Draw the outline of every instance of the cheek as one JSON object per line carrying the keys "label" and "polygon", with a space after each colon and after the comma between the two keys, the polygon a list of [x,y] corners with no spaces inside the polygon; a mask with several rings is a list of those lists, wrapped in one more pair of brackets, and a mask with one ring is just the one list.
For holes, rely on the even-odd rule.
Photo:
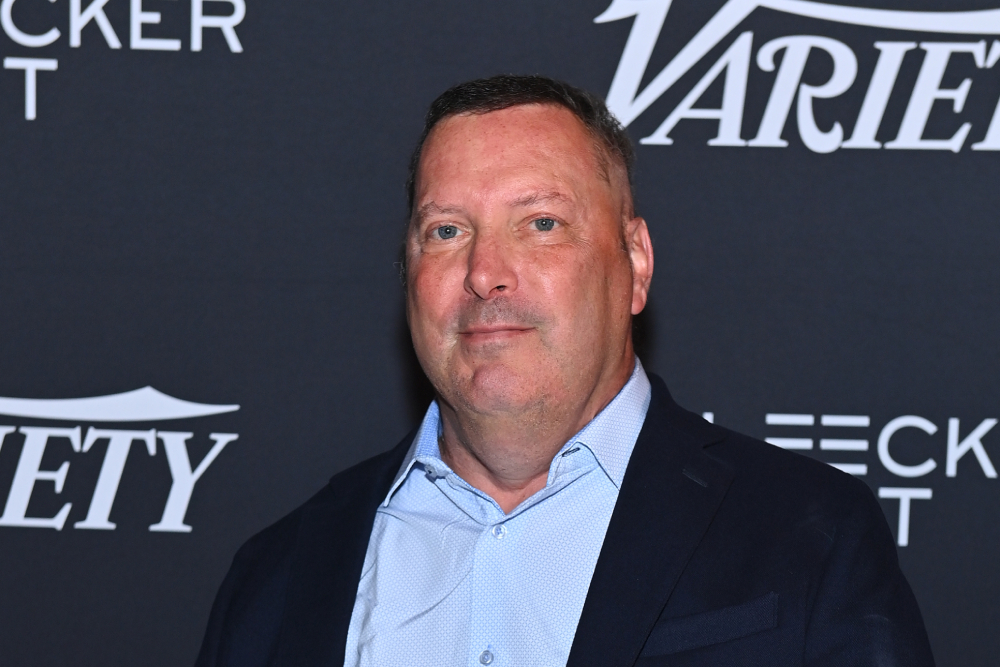
{"label": "cheek", "polygon": [[564,321],[573,329],[567,333],[581,341],[599,339],[608,335],[619,319],[629,317],[631,306],[631,272],[628,259],[615,247],[594,248],[560,267],[561,276],[547,280],[546,298],[563,316]]}
{"label": "cheek", "polygon": [[592,252],[572,252],[574,253],[558,252],[536,256],[527,269],[527,280],[532,286],[531,292],[545,310],[553,316],[552,321],[561,336],[579,337],[582,332],[580,328],[594,323],[594,317],[599,315],[606,297],[607,287],[605,268]]}
{"label": "cheek", "polygon": [[423,258],[411,265],[407,280],[408,284],[407,304],[411,330],[424,336],[432,337],[436,334],[444,333],[446,323],[453,319],[462,295],[462,280],[448,264],[435,258]]}

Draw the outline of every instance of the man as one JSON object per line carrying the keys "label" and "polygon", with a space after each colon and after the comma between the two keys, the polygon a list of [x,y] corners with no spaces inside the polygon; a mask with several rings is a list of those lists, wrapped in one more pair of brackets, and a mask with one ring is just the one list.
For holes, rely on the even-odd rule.
{"label": "man", "polygon": [[250,540],[240,551],[217,597],[198,664],[203,666],[420,665],[933,665],[919,610],[896,561],[894,544],[879,507],[864,484],[832,468],[710,424],[674,404],[661,380],[645,373],[632,348],[631,321],[645,306],[653,269],[653,250],[645,221],[634,214],[630,178],[632,150],[626,134],[599,100],[568,85],[540,77],[503,76],[458,85],[434,101],[412,163],[405,261],[407,316],[416,353],[438,396],[418,429],[392,450],[341,473],[298,510]]}

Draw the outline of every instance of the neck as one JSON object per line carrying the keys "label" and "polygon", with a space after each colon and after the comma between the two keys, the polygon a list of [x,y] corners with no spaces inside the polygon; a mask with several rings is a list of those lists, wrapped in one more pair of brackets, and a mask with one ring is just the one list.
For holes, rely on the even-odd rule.
{"label": "neck", "polygon": [[551,461],[569,438],[578,432],[612,401],[628,380],[634,368],[634,358],[630,349],[628,359],[577,402],[552,405],[542,402],[516,414],[486,415],[459,408],[438,398],[442,423],[441,458],[466,482],[493,498],[505,513],[510,513],[522,502],[545,487]]}

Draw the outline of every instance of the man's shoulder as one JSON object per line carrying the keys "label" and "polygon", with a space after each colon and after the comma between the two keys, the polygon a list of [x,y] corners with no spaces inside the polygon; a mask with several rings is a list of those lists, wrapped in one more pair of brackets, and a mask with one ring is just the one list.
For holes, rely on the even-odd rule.
{"label": "man's shoulder", "polygon": [[393,448],[364,460],[336,474],[316,493],[300,505],[280,519],[251,537],[238,552],[237,559],[244,557],[259,559],[262,551],[273,550],[289,551],[294,548],[303,518],[309,516],[322,518],[346,511],[354,511],[367,506],[375,507],[388,491],[388,487],[399,468],[413,437],[412,432]]}
{"label": "man's shoulder", "polygon": [[700,415],[687,411],[674,403],[661,379],[653,377],[654,399],[650,409],[659,411],[659,415],[651,420],[651,424],[666,432],[660,436],[693,447],[691,463],[696,467],[698,459],[723,469],[731,479],[725,505],[739,504],[746,508],[748,521],[755,522],[769,518],[791,520],[797,515],[824,516],[834,523],[839,523],[853,513],[869,514],[879,507],[869,487],[860,479],[803,454],[786,450],[745,434],[705,421]]}
{"label": "man's shoulder", "polygon": [[727,471],[732,480],[727,500],[744,497],[762,511],[771,505],[799,507],[812,511],[824,508],[835,514],[849,512],[854,504],[870,505],[874,497],[867,485],[859,479],[827,464],[799,453],[786,450],[748,435],[705,421],[702,417],[675,404],[661,378],[651,376],[654,397],[647,420],[667,445],[671,442],[692,448],[693,464],[702,457]]}
{"label": "man's shoulder", "polygon": [[[349,580],[354,569],[360,571],[371,522],[380,500],[386,494],[412,439],[412,433],[393,449],[368,459],[337,474],[321,489],[298,507],[245,542],[234,557],[232,565],[217,595],[197,665],[263,665],[274,650],[289,600],[297,594],[291,592],[295,575],[315,569],[317,562],[341,565],[340,579]],[[315,576],[311,579],[306,572],[304,586],[315,586]],[[296,600],[301,607],[303,596],[300,591]]]}
{"label": "man's shoulder", "polygon": [[765,495],[805,500],[841,502],[846,499],[862,499],[872,496],[869,487],[859,479],[832,466],[802,454],[784,449],[744,434],[720,427],[725,437],[705,448],[705,454],[724,462],[736,472],[739,484],[748,489],[769,489],[773,492]]}
{"label": "man's shoulder", "polygon": [[731,478],[716,520],[719,535],[728,548],[770,551],[779,548],[789,540],[796,541],[795,535],[811,535],[806,539],[816,547],[816,554],[826,553],[837,536],[853,535],[874,530],[887,545],[891,545],[891,537],[880,506],[871,489],[863,480],[803,454],[786,450],[747,435],[712,424],[714,437],[701,448],[701,455],[729,471]]}

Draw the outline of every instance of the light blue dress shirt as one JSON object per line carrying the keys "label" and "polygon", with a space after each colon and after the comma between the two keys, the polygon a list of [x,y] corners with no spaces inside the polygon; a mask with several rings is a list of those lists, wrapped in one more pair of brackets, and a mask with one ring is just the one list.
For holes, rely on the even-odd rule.
{"label": "light blue dress shirt", "polygon": [[629,381],[607,407],[562,447],[551,461],[546,486],[506,515],[494,500],[459,477],[440,458],[438,439],[441,430],[438,406],[432,403],[385,501],[377,511],[347,637],[345,667],[429,666],[514,667],[565,665],[626,467],[649,406],[651,389],[638,358]]}

